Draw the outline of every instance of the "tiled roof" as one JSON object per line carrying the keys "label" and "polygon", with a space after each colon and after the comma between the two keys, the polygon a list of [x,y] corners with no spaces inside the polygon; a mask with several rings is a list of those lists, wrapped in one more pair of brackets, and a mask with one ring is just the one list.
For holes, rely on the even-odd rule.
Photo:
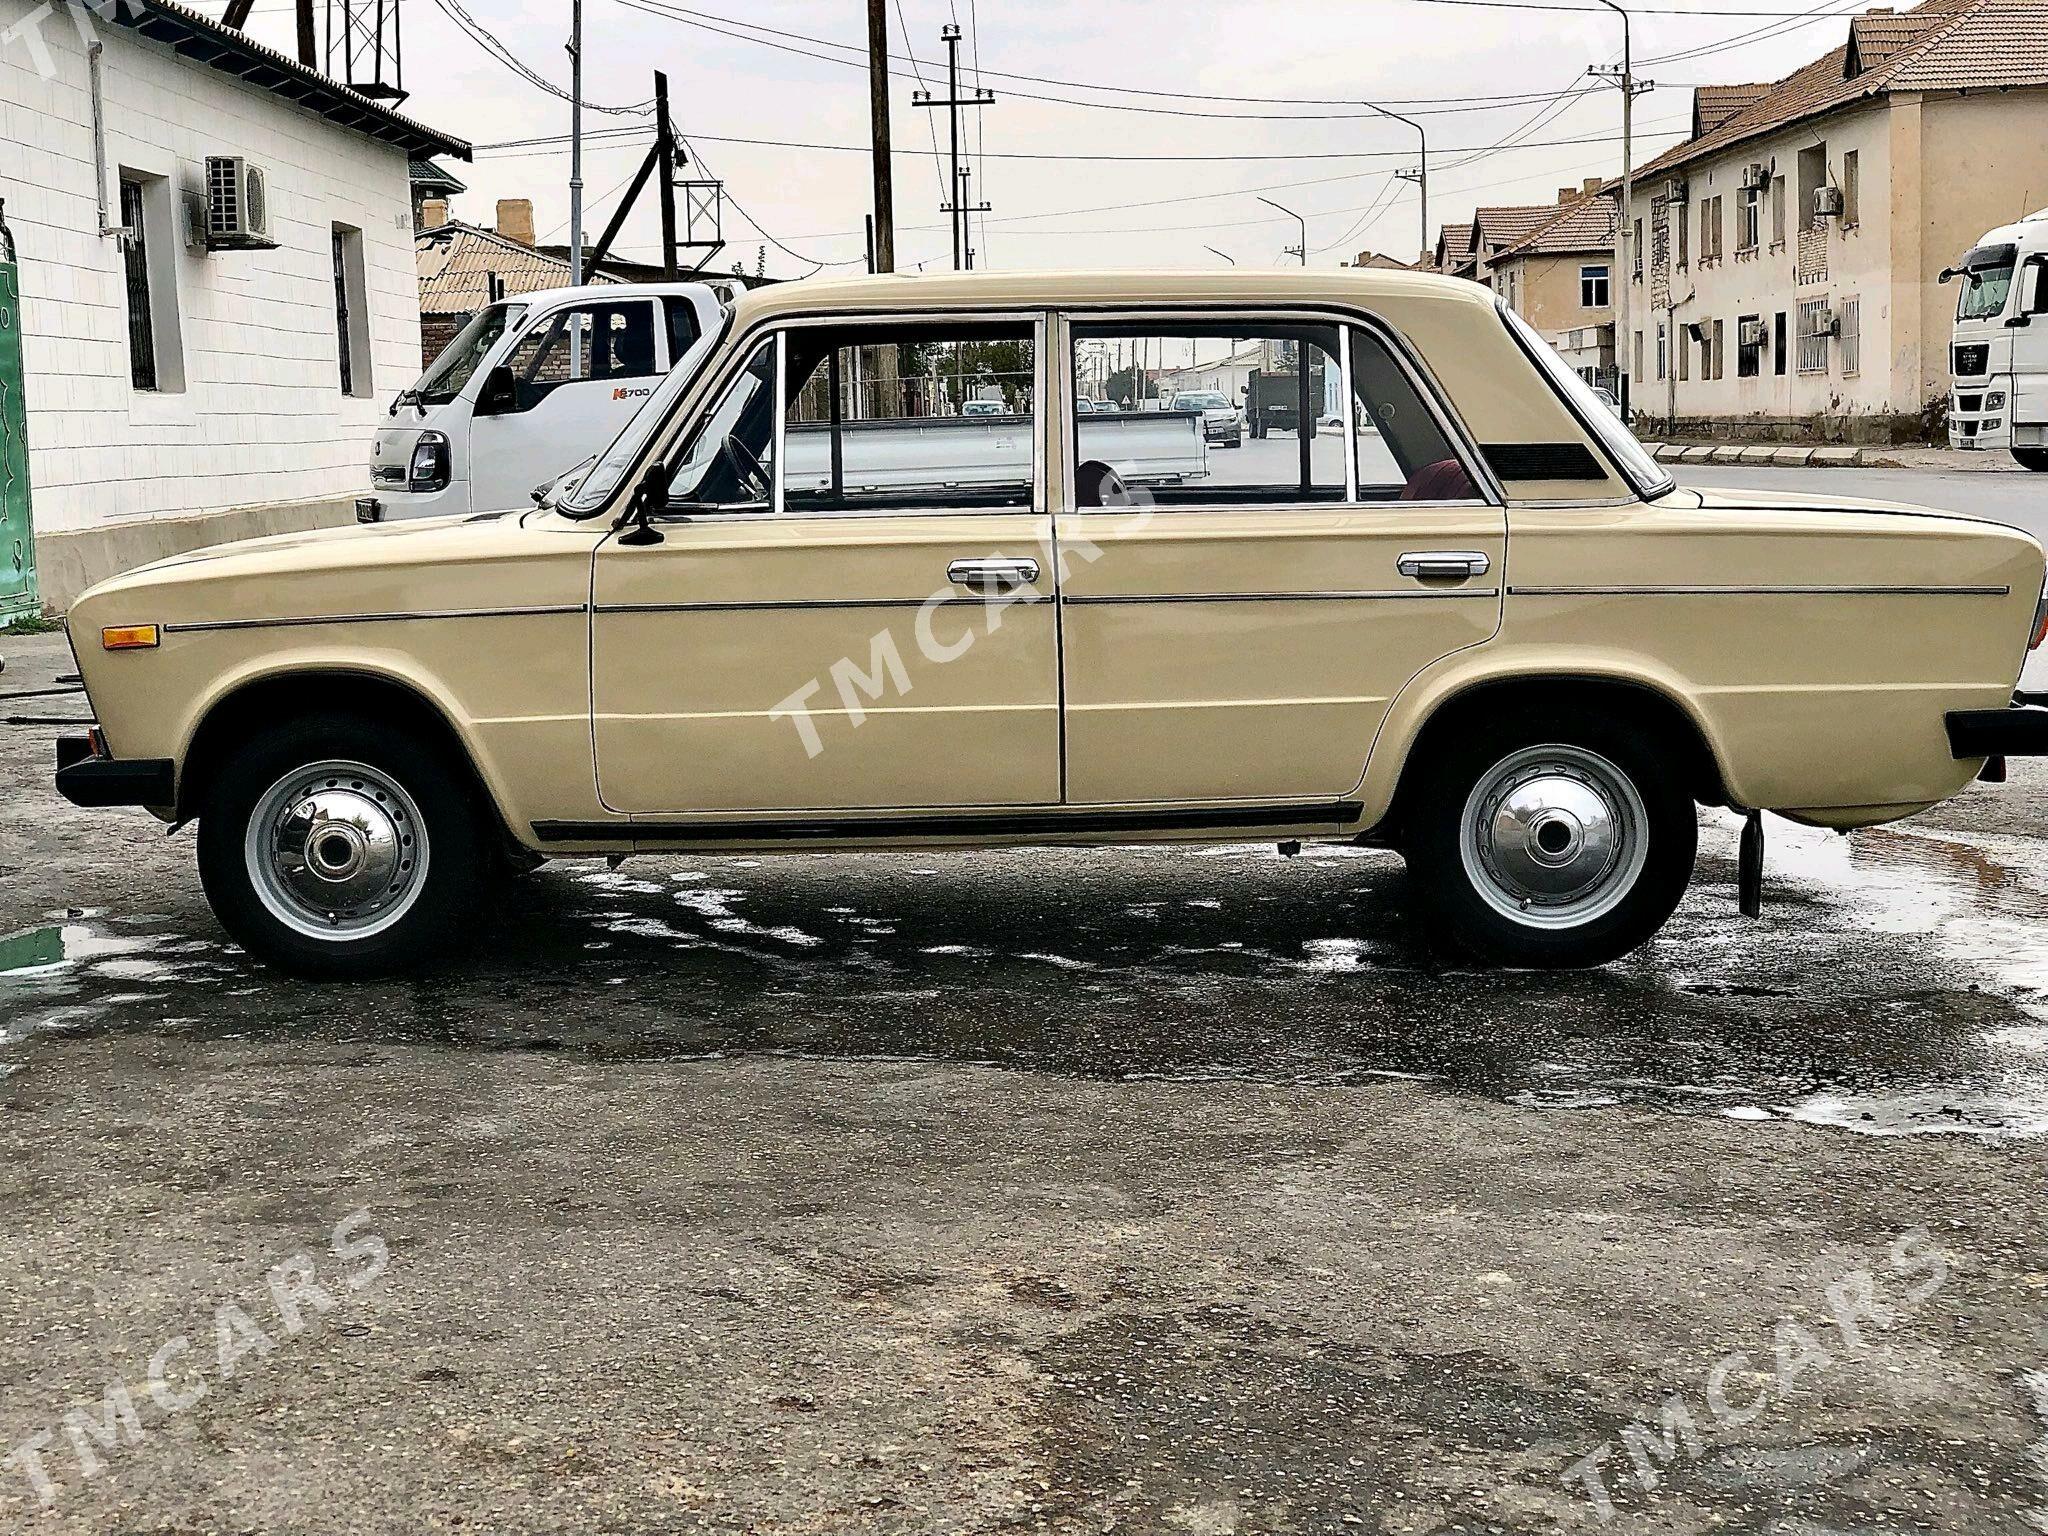
{"label": "tiled roof", "polygon": [[1695,87],[1692,134],[1697,137],[1716,128],[1772,90],[1770,81],[1746,84]]}
{"label": "tiled roof", "polygon": [[1436,259],[1440,267],[1445,271],[1455,270],[1467,257],[1471,248],[1473,224],[1469,223],[1444,224],[1440,229],[1436,250]]}
{"label": "tiled roof", "polygon": [[[497,278],[502,296],[514,296],[569,284],[567,256],[532,248],[477,226],[454,221],[420,233],[415,242],[422,314],[469,314],[492,301],[492,278]],[[592,274],[587,280],[600,283],[620,280],[608,271]]]}
{"label": "tiled roof", "polygon": [[1589,194],[1580,198],[1560,210],[1552,209],[1554,217],[1512,245],[1496,253],[1491,259],[1496,264],[1509,258],[1530,255],[1611,251],[1614,243],[1614,205],[1608,198]]}
{"label": "tiled roof", "polygon": [[1634,173],[1640,180],[1800,121],[1892,91],[2048,87],[2048,0],[1930,0],[1903,14],[1854,17],[1845,44],[1769,86],[1762,94],[1702,133],[1662,153]]}
{"label": "tiled roof", "polygon": [[1555,216],[1559,205],[1552,203],[1539,205],[1483,207],[1475,210],[1472,239],[1468,253],[1475,256],[1486,254],[1485,249],[1519,242]]}
{"label": "tiled roof", "polygon": [[409,181],[414,189],[433,195],[442,195],[467,191],[466,185],[452,175],[432,159],[413,158],[409,162]]}

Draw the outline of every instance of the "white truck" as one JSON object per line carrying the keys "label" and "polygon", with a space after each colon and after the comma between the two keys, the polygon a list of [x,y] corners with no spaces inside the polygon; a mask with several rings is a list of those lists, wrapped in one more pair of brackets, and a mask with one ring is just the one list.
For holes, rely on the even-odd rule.
{"label": "white truck", "polygon": [[555,288],[492,303],[476,313],[413,385],[391,402],[389,423],[376,432],[371,461],[372,496],[357,500],[358,520],[369,522],[523,508],[533,492],[610,442],[665,376],[680,366],[694,372],[716,343],[730,289],[721,283],[681,282]]}
{"label": "white truck", "polygon": [[1952,387],[1947,428],[1951,448],[2007,451],[2029,470],[2048,471],[2048,208],[2016,222],[1987,231],[1957,265],[1942,272],[1941,281],[1961,280],[1951,348]]}

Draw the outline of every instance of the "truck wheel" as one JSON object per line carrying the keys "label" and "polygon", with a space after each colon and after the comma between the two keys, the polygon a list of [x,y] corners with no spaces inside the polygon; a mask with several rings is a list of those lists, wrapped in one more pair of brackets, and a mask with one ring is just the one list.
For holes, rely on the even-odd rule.
{"label": "truck wheel", "polygon": [[2010,450],[2015,461],[2028,470],[2039,472],[2048,472],[2048,448],[2016,447]]}
{"label": "truck wheel", "polygon": [[364,717],[325,713],[289,722],[255,739],[224,764],[201,806],[197,854],[203,887],[224,928],[254,956],[300,975],[329,978],[365,977],[409,967],[451,948],[472,926],[485,892],[490,846],[473,787],[463,769],[429,743]]}
{"label": "truck wheel", "polygon": [[1575,967],[1603,964],[1650,939],[1674,911],[1690,880],[1698,836],[1695,810],[1668,751],[1655,735],[1625,720],[1591,715],[1550,718],[1519,712],[1447,745],[1414,769],[1424,775],[1404,841],[1417,895],[1451,940],[1483,961],[1510,966]]}

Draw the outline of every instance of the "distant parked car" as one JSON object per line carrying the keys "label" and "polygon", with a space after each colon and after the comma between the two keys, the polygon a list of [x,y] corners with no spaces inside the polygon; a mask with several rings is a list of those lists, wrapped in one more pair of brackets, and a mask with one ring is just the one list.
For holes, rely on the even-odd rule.
{"label": "distant parked car", "polygon": [[1204,438],[1210,444],[1228,447],[1241,447],[1243,438],[1243,422],[1240,414],[1224,395],[1218,392],[1184,391],[1173,396],[1168,408],[1175,412],[1198,414],[1202,417]]}
{"label": "distant parked car", "polygon": [[1627,420],[1627,416],[1615,394],[1603,386],[1593,386],[1592,392],[1617,419]]}
{"label": "distant parked car", "polygon": [[964,417],[984,417],[1004,414],[1004,408],[1000,402],[987,400],[970,400],[961,405],[959,414]]}

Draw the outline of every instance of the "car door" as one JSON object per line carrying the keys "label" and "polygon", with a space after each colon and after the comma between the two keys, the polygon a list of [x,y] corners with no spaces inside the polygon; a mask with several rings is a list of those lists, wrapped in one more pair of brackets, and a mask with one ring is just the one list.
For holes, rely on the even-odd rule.
{"label": "car door", "polygon": [[1268,429],[1233,451],[1208,454],[1199,474],[1125,477],[1113,466],[1147,461],[1124,452],[1117,433],[1145,429],[1145,416],[1072,421],[1075,469],[1058,513],[1068,796],[1074,804],[1261,801],[1326,806],[1353,794],[1389,702],[1421,668],[1492,635],[1500,622],[1506,515],[1490,479],[1399,342],[1383,327],[1300,315],[1069,317],[1068,358],[1132,360],[1111,374],[1107,393],[1144,399],[1151,386],[1138,363],[1230,372],[1229,386],[1270,407]]}
{"label": "car door", "polygon": [[603,447],[653,389],[661,373],[655,303],[642,298],[581,301],[534,317],[502,362],[479,382],[470,445],[471,508],[479,512],[527,506],[531,491]]}
{"label": "car door", "polygon": [[[1057,622],[1039,415],[1043,317],[1012,314],[993,319],[864,318],[792,327],[742,342],[673,456],[665,516],[605,541],[593,559],[592,724],[601,797],[610,809],[661,820],[741,811],[786,813],[927,811],[1058,803],[1060,788]],[[999,389],[1006,409],[997,416],[960,416],[961,402]]]}

